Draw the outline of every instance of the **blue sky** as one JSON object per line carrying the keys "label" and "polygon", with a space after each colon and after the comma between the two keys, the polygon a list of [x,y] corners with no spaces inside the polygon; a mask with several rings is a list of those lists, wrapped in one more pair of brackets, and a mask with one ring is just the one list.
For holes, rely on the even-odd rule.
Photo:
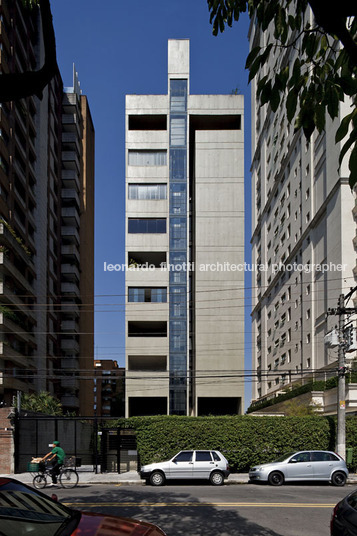
{"label": "blue sky", "polygon": [[[246,187],[246,260],[249,261],[250,224],[250,88],[247,83],[248,75],[244,67],[248,49],[248,33],[249,21],[247,16],[217,37],[213,37],[206,0],[103,0],[51,0],[51,5],[57,45],[57,59],[65,86],[72,86],[73,62],[78,73],[83,93],[87,95],[95,128],[96,143],[95,254],[95,357],[99,359],[113,359],[124,366],[124,275],[118,272],[103,272],[103,262],[124,263],[124,200],[125,180],[124,141],[125,94],[167,94],[167,40],[174,38],[190,38],[190,92],[198,94],[228,94],[236,89],[245,96],[245,165]],[[246,357],[246,368],[251,368],[250,359],[251,338],[249,316],[250,295],[247,290]],[[247,278],[245,287],[251,287],[251,281]],[[245,397],[250,398],[249,386]]]}

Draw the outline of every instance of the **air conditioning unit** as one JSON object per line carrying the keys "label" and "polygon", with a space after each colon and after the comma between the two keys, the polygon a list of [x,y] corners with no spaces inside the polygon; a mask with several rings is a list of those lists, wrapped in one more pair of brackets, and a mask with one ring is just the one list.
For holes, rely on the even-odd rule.
{"label": "air conditioning unit", "polygon": [[330,347],[335,347],[339,345],[339,340],[338,331],[335,329],[325,335],[324,340],[325,344],[329,346]]}

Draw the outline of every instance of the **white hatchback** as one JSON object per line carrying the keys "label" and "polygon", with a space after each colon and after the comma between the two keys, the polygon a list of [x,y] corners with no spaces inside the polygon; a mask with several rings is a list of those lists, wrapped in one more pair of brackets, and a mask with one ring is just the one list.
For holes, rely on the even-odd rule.
{"label": "white hatchback", "polygon": [[141,466],[140,477],[156,487],[164,484],[166,480],[173,479],[202,479],[209,480],[212,485],[222,485],[225,478],[228,478],[230,472],[228,462],[224,456],[219,451],[213,450],[186,450],[180,452],[168,461]]}

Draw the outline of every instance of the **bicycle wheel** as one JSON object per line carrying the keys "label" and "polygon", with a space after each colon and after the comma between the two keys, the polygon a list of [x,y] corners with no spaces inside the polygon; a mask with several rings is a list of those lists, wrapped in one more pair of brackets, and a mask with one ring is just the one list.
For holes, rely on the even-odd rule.
{"label": "bicycle wheel", "polygon": [[59,479],[60,483],[63,488],[72,488],[76,486],[77,486],[79,479],[78,475],[76,471],[72,469],[64,469],[61,473],[59,477]]}
{"label": "bicycle wheel", "polygon": [[37,489],[42,489],[46,487],[47,481],[46,476],[43,474],[38,474],[34,477],[33,482],[33,486]]}

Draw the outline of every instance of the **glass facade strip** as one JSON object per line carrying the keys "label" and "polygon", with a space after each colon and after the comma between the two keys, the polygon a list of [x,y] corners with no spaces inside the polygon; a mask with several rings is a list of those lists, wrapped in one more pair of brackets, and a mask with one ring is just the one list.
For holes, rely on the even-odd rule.
{"label": "glass facade strip", "polygon": [[170,126],[169,177],[170,181],[169,190],[169,233],[170,239],[169,246],[170,250],[169,257],[170,268],[169,277],[169,291],[170,295],[169,316],[169,350],[170,394],[169,398],[170,414],[187,415],[187,370],[188,366],[187,343],[187,205],[187,79],[172,79],[170,83]]}

